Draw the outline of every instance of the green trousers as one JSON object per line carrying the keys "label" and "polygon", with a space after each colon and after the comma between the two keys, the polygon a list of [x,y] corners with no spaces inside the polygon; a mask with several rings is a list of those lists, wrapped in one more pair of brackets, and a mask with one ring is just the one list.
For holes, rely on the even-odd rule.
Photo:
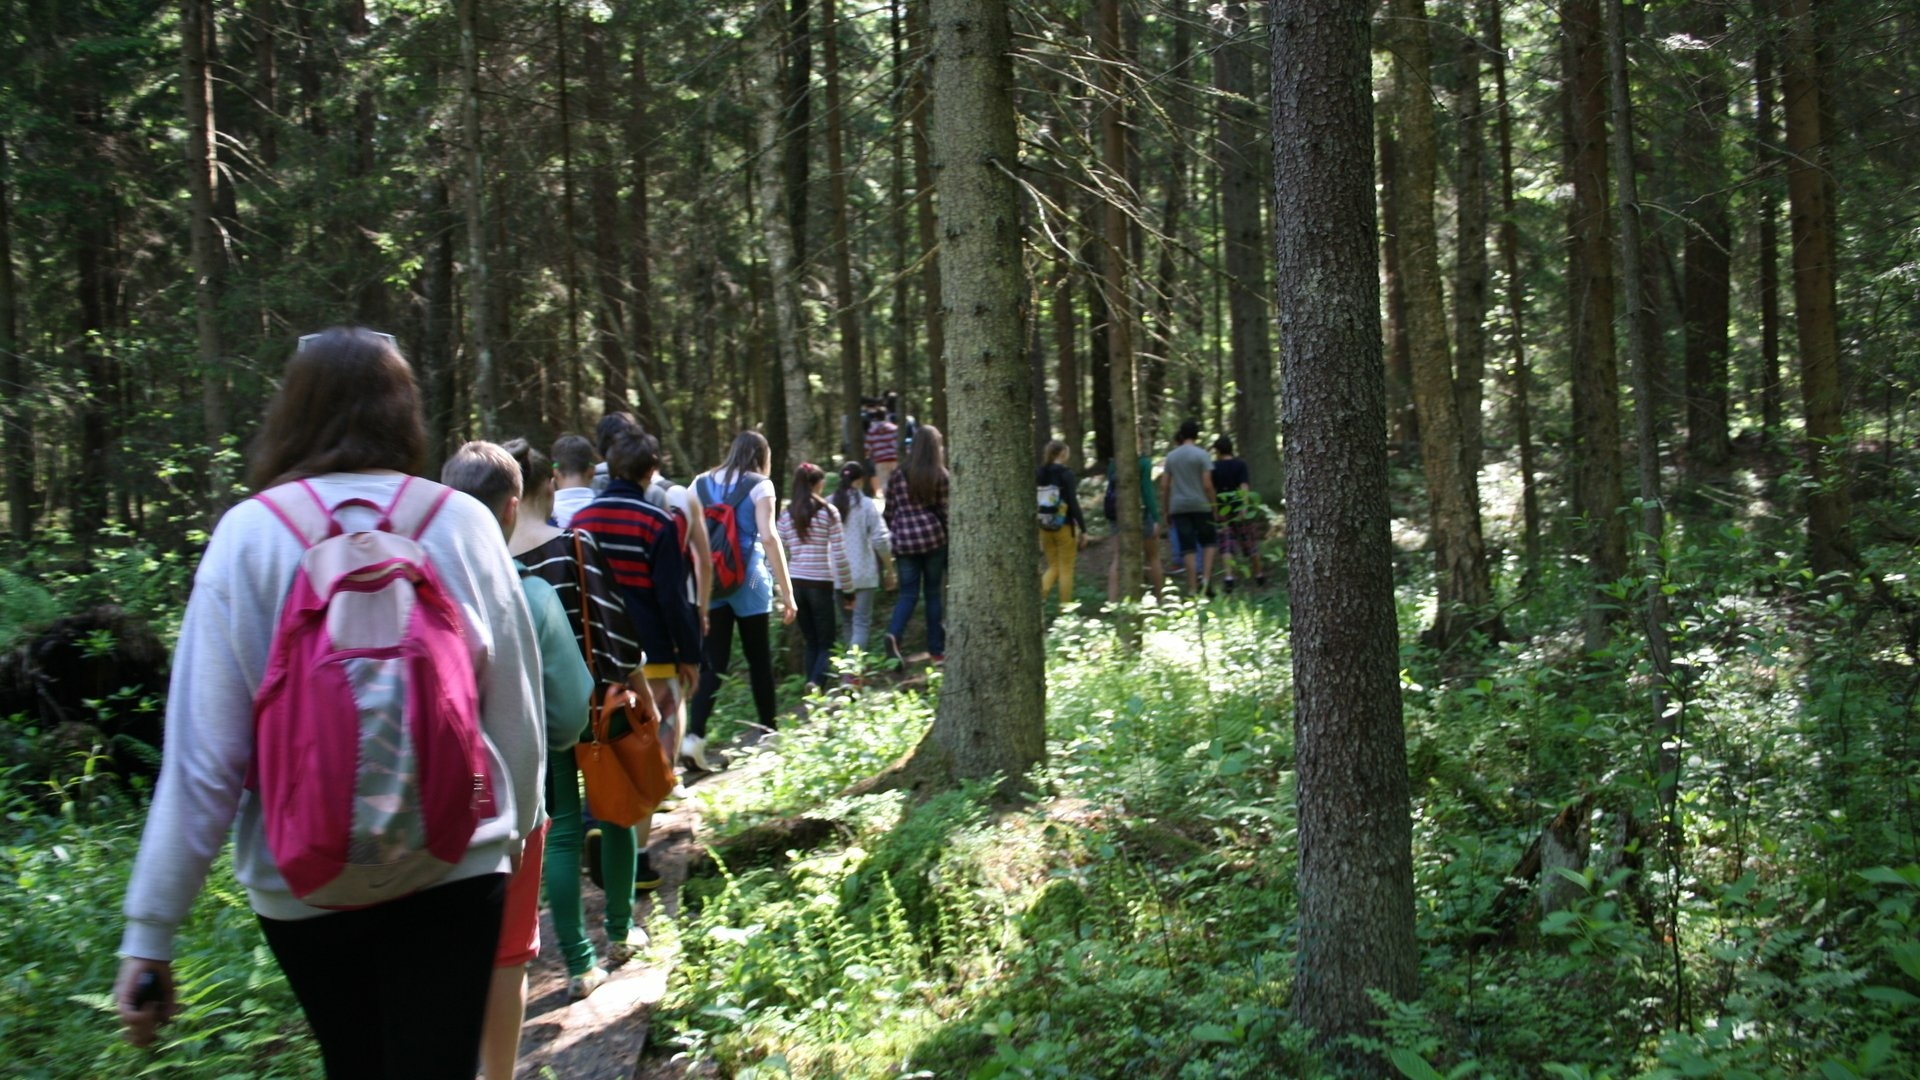
{"label": "green trousers", "polygon": [[[547,807],[551,818],[543,872],[546,897],[552,914],[559,947],[570,976],[580,976],[594,965],[594,948],[585,931],[582,889],[583,805],[580,774],[571,750],[550,754],[547,781]],[[634,829],[595,823],[601,831],[600,852],[607,889],[605,923],[609,943],[623,942],[632,926],[634,882],[638,850]]]}

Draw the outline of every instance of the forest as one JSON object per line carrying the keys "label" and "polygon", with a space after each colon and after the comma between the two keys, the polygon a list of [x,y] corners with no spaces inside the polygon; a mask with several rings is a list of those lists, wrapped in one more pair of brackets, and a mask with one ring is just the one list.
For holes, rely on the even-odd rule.
{"label": "forest", "polygon": [[[242,498],[249,443],[298,337],[340,323],[393,334],[421,382],[433,475],[467,439],[552,441],[626,409],[657,435],[680,482],[719,463],[737,431],[765,432],[783,505],[795,464],[862,457],[862,404],[884,397],[947,434],[954,517],[944,665],[839,657],[858,688],[808,695],[788,663],[780,738],[746,746],[747,688],[728,679],[711,737],[733,764],[688,792],[696,839],[652,918],[644,1044],[617,1074],[650,1077],[1896,1077],[1920,1074],[1920,422],[1920,6],[1901,0],[869,0],[0,0],[0,1055],[10,1076],[321,1076],[314,1043],[224,857],[179,941],[182,1014],[153,1054],[123,1044],[110,998],[121,904],[160,753],[169,653],[212,524]],[[1160,461],[1184,420],[1237,445],[1259,497],[1267,581],[1190,591],[1159,545],[1139,488],[1108,480],[1136,453]],[[1030,476],[1052,438],[1065,441],[1092,529],[1072,607],[1043,603]]]}

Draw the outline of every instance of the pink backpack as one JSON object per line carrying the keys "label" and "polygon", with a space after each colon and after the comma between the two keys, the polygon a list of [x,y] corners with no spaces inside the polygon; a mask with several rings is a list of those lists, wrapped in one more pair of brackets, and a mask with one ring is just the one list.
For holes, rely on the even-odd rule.
{"label": "pink backpack", "polygon": [[[385,509],[355,498],[329,508],[306,480],[289,483],[256,495],[306,546],[274,633],[265,675],[254,701],[256,756],[249,782],[261,805],[267,844],[293,895],[314,906],[355,909],[397,899],[441,880],[463,857],[478,822],[494,813],[488,752],[479,728],[478,688],[462,620],[418,540],[452,491],[438,484],[408,477]],[[346,533],[334,516],[350,504],[381,512],[378,530]]]}

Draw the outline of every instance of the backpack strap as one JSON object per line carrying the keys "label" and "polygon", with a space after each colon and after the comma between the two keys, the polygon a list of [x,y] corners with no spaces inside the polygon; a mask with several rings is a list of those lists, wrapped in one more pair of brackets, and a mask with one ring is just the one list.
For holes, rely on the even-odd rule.
{"label": "backpack strap", "polygon": [[417,541],[429,526],[452,493],[452,488],[411,476],[406,476],[388,507],[383,512],[381,528]]}
{"label": "backpack strap", "polygon": [[304,479],[280,485],[255,495],[255,499],[267,507],[295,536],[306,549],[342,531],[330,510]]}

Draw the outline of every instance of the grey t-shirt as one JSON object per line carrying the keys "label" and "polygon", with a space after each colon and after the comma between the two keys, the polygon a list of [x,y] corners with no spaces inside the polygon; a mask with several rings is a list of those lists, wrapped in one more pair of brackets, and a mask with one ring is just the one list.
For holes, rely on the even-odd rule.
{"label": "grey t-shirt", "polygon": [[1169,452],[1163,463],[1164,472],[1169,478],[1169,514],[1212,512],[1212,505],[1207,496],[1203,483],[1211,468],[1211,455],[1195,443],[1184,443]]}

